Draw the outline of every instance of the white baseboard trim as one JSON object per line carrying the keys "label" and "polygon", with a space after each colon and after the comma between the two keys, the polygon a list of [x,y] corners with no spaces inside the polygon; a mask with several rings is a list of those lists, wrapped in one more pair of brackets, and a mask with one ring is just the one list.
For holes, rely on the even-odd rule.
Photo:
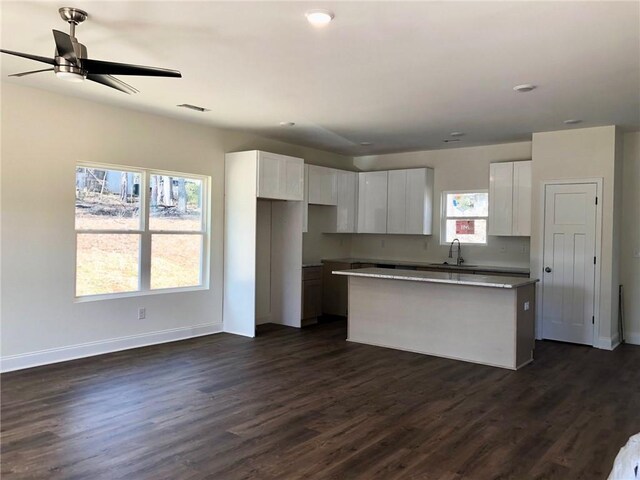
{"label": "white baseboard trim", "polygon": [[92,342],[63,347],[7,356],[0,358],[0,372],[7,372],[76,359],[98,355],[146,346],[170,342],[223,332],[222,323],[211,323],[171,329]]}
{"label": "white baseboard trim", "polygon": [[619,335],[617,332],[614,336],[610,337],[599,337],[597,343],[593,346],[600,349],[610,350],[614,350],[620,343],[619,339]]}
{"label": "white baseboard trim", "polygon": [[636,345],[640,345],[640,332],[625,332],[625,343]]}

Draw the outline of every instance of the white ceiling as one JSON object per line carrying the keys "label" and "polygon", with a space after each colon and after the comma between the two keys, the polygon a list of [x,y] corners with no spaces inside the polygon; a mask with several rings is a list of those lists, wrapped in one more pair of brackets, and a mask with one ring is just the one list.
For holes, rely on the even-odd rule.
{"label": "white ceiling", "polygon": [[[460,141],[446,147],[508,142],[530,139],[531,132],[609,124],[635,128],[640,126],[640,1],[624,2],[194,2],[139,1],[103,2],[73,0],[69,5],[87,10],[90,18],[76,30],[78,39],[88,47],[89,58],[180,69],[184,79],[120,77],[142,91],[132,96],[89,82],[70,84],[56,79],[52,72],[8,80],[7,74],[47,67],[29,60],[2,55],[2,80],[212,125],[251,131],[273,138],[350,155],[442,148],[451,131],[466,132]],[[2,2],[2,48],[52,57],[54,49],[51,28],[69,31],[56,12],[60,2]],[[312,28],[303,16],[306,10],[321,7],[334,11],[336,20],[323,29]],[[540,87],[529,94],[517,94],[512,86],[530,82]],[[184,102],[211,108],[203,114],[174,107]],[[562,121],[573,117],[584,120],[579,126],[567,127]],[[280,128],[280,121],[295,121],[296,127]],[[359,142],[373,142],[365,148]]]}

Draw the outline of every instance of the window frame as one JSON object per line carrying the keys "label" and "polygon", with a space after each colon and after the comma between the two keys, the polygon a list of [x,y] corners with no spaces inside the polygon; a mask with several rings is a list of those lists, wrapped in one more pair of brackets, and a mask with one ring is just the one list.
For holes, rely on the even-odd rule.
{"label": "window frame", "polygon": [[[75,201],[74,204],[74,303],[80,303],[101,300],[205,290],[210,288],[210,180],[210,176],[188,173],[162,170],[158,169],[134,167],[118,164],[109,164],[89,162],[77,162],[74,167],[74,172],[79,168],[86,168],[121,171],[135,173],[140,175],[140,217],[138,229],[106,229],[102,230],[90,229],[77,229],[75,225]],[[78,234],[139,234],[138,289],[133,291],[85,295],[77,296]],[[150,230],[150,195],[149,188],[151,175],[158,175],[192,179],[201,181],[201,229],[197,231],[159,230]],[[200,284],[192,286],[151,289],[151,270],[152,238],[153,234],[200,235],[202,239],[200,266]]]}
{"label": "window frame", "polygon": [[446,240],[446,230],[447,220],[474,220],[478,219],[486,221],[487,231],[485,238],[485,242],[472,242],[460,241],[461,245],[476,246],[487,246],[488,242],[489,220],[489,215],[485,216],[475,216],[471,215],[462,217],[451,217],[447,216],[447,195],[454,194],[462,194],[483,193],[487,193],[487,206],[488,204],[489,189],[471,189],[469,190],[452,190],[442,191],[440,200],[441,202],[440,241],[440,245],[450,245],[451,243]]}

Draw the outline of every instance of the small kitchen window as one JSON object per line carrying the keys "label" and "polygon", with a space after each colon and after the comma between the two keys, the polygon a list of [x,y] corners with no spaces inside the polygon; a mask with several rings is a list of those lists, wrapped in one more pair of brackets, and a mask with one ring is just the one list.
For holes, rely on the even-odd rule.
{"label": "small kitchen window", "polygon": [[462,244],[472,244],[487,245],[488,195],[487,190],[478,190],[476,191],[448,191],[442,193],[442,202],[441,243],[448,244],[457,238]]}

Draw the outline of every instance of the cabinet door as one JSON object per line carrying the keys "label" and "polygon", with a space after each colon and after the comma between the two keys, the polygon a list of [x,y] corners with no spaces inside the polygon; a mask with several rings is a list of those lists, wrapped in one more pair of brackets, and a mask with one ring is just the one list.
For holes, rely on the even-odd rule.
{"label": "cabinet door", "polygon": [[512,235],[513,203],[513,162],[507,162],[503,163],[494,163],[490,164],[489,214],[489,235]]}
{"label": "cabinet door", "polygon": [[309,203],[323,205],[337,205],[337,179],[336,170],[334,169],[312,165],[309,165]]}
{"label": "cabinet door", "polygon": [[322,279],[315,279],[313,280],[307,280],[303,281],[303,308],[302,319],[318,318],[322,313]]}
{"label": "cabinet door", "polygon": [[302,159],[291,157],[283,157],[281,161],[281,194],[280,198],[288,200],[301,201],[303,200],[304,192],[304,164]]}
{"label": "cabinet door", "polygon": [[531,161],[513,162],[513,234],[514,236],[531,236],[531,197],[532,193],[531,174]]}
{"label": "cabinet door", "polygon": [[258,162],[258,177],[257,196],[260,198],[279,198],[280,191],[281,161],[278,156],[260,152]]}
{"label": "cabinet door", "polygon": [[357,200],[358,180],[358,174],[355,172],[337,170],[337,177],[338,192],[337,205],[337,223],[336,232],[341,233],[356,233]]}
{"label": "cabinet door", "polygon": [[308,232],[308,174],[308,165],[304,164],[304,176],[303,209],[303,234]]}
{"label": "cabinet door", "polygon": [[387,171],[381,171],[379,172],[369,172],[359,173],[358,200],[358,222],[357,229],[358,233],[387,233]]}
{"label": "cabinet door", "polygon": [[407,210],[407,170],[393,170],[388,172],[388,189],[387,212],[387,233],[396,234],[402,234],[407,233],[406,228]]}
{"label": "cabinet door", "polygon": [[433,170],[425,168],[407,170],[406,193],[406,222],[405,233],[410,234],[431,234],[432,214],[433,178]]}

